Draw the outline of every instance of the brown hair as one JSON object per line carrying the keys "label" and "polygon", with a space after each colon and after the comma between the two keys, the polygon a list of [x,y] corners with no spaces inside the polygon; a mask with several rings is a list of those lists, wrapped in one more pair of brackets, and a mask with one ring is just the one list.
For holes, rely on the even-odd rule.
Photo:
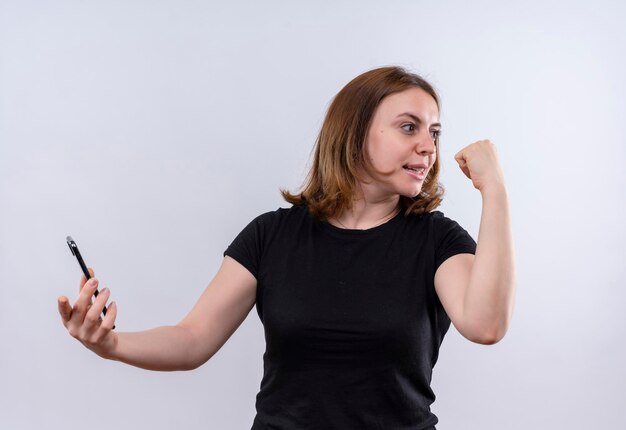
{"label": "brown hair", "polygon": [[[420,88],[433,97],[439,110],[440,104],[439,98],[433,87],[423,78],[400,67],[384,67],[368,71],[356,77],[343,88],[334,98],[327,112],[315,145],[313,163],[300,193],[294,194],[281,188],[281,193],[286,201],[295,205],[306,204],[311,214],[317,218],[323,220],[337,216],[351,208],[359,179],[359,171],[371,172],[372,167],[368,159],[364,155],[364,143],[375,111],[383,99],[389,95],[416,87]],[[424,181],[421,192],[415,197],[400,196],[400,204],[406,215],[410,213],[420,214],[434,210],[442,201],[444,190],[438,179],[440,169],[439,156],[439,142],[437,138],[436,143],[436,160]]]}

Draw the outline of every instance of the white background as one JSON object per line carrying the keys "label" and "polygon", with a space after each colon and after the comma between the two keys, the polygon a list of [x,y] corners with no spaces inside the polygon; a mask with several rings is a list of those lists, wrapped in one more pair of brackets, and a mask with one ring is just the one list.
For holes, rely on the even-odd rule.
{"label": "white background", "polygon": [[76,296],[80,271],[64,240],[72,234],[103,285],[109,287],[119,309],[118,330],[125,331],[177,323],[188,312],[219,266],[224,249],[253,217],[288,204],[280,200],[279,187],[298,189],[308,169],[311,150],[329,101],[353,77],[371,68],[392,64],[402,65],[430,80],[442,95],[442,183],[448,192],[440,209],[478,238],[482,197],[457,167],[453,154],[476,140],[488,138],[497,146],[509,189],[518,271],[516,311],[508,335],[497,345],[483,346],[466,341],[452,326],[443,343],[432,383],[437,399],[431,409],[441,419],[437,429],[614,429],[626,427],[624,407],[625,257],[626,65],[626,7],[622,1],[527,1],[523,2],[451,1],[221,2],[195,1],[0,1],[0,427],[4,429],[82,428],[250,429],[262,373],[263,329],[255,309],[216,356],[196,371],[165,373],[147,371],[98,358],[67,334],[55,309],[58,295]]}

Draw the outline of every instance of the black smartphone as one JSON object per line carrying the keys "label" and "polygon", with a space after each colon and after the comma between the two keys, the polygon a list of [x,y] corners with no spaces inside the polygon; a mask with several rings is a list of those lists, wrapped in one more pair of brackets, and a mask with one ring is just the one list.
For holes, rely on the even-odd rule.
{"label": "black smartphone", "polygon": [[[81,269],[87,280],[91,279],[91,276],[83,259],[78,248],[76,243],[71,236],[67,236],[66,241],[69,247],[72,254],[76,257]],[[106,316],[107,309],[105,305],[102,312]],[[99,293],[97,289],[94,293],[94,296],[97,297]],[[115,329],[115,326],[112,328]]]}

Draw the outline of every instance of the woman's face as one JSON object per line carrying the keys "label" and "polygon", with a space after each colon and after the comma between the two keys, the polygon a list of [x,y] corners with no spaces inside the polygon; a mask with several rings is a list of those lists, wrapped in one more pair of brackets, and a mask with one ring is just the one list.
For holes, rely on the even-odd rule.
{"label": "woman's face", "polygon": [[363,190],[367,197],[378,200],[394,195],[414,197],[420,193],[425,178],[435,162],[436,156],[435,140],[441,130],[438,107],[433,97],[423,90],[416,87],[401,92],[392,94],[383,99],[375,111],[365,142],[365,153],[375,170],[373,178],[364,177],[373,181],[368,184],[362,184]]}

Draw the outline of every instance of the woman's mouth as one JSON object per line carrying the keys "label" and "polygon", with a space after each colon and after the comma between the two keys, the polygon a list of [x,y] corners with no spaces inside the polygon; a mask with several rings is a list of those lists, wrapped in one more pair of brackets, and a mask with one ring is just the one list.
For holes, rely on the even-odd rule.
{"label": "woman's mouth", "polygon": [[415,167],[403,166],[403,168],[408,175],[413,178],[419,181],[423,181],[426,175],[426,168],[422,167]]}

